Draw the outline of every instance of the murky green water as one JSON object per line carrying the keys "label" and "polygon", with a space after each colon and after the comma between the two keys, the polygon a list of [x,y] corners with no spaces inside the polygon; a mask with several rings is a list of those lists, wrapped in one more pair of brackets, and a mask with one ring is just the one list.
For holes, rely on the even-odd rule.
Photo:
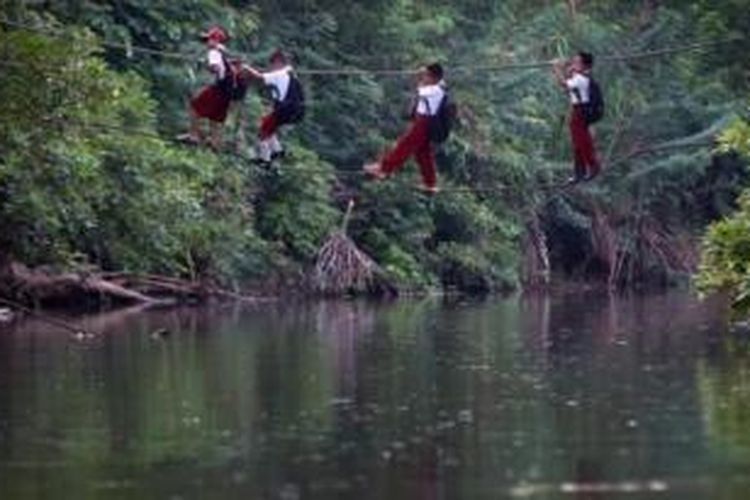
{"label": "murky green water", "polygon": [[[612,299],[600,294],[573,294],[562,297],[495,299],[480,303],[447,303],[438,299],[391,304],[330,303],[284,308],[278,305],[251,310],[223,309],[114,314],[87,320],[89,327],[109,332],[101,338],[81,342],[32,321],[0,335],[0,498],[68,499],[109,498],[146,499],[249,498],[286,500],[347,498],[366,499],[584,498],[745,499],[750,497],[750,349],[738,337],[726,337],[718,308],[696,302],[682,294]],[[165,327],[171,334],[159,339],[149,333]]]}

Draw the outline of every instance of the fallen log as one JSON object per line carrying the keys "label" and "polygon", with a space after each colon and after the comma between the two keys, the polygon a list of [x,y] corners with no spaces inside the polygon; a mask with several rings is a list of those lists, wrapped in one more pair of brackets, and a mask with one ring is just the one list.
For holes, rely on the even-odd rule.
{"label": "fallen log", "polygon": [[173,277],[148,274],[139,274],[119,272],[117,273],[105,273],[100,275],[105,279],[140,291],[147,294],[171,294],[191,299],[204,300],[212,298],[224,298],[239,301],[248,302],[271,301],[276,299],[268,297],[251,296],[229,290],[201,281],[191,281]]}
{"label": "fallen log", "polygon": [[158,306],[189,302],[204,302],[214,298],[257,303],[260,299],[235,293],[207,283],[183,280],[176,278],[154,275],[144,275],[125,273],[95,273],[90,271],[83,273],[68,272],[59,274],[40,269],[32,269],[18,262],[10,262],[0,268],[0,296],[34,305],[70,305],[91,302],[99,304]]}
{"label": "fallen log", "polygon": [[38,303],[64,301],[77,298],[98,298],[120,303],[137,304],[156,304],[163,301],[157,299],[89,274],[65,273],[57,275],[40,270],[35,270],[17,262],[11,262],[2,274],[3,282],[9,284],[13,289],[16,296],[27,297]]}

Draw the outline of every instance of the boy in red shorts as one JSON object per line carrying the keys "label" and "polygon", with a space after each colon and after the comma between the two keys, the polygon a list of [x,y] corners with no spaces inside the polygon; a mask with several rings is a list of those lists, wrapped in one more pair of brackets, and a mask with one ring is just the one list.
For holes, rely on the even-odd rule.
{"label": "boy in red shorts", "polygon": [[446,97],[445,85],[443,79],[443,69],[441,65],[436,63],[423,68],[420,72],[418,77],[416,102],[410,127],[400,138],[394,147],[378,162],[368,164],[364,166],[364,172],[376,179],[384,179],[403,167],[407,160],[413,155],[420,168],[424,191],[429,194],[434,194],[438,192],[433,143],[431,138],[430,129],[431,119],[437,116]]}
{"label": "boy in red shorts", "polygon": [[264,166],[269,166],[273,160],[285,157],[285,151],[278,137],[278,132],[282,126],[300,122],[304,118],[305,110],[304,92],[300,82],[295,75],[287,57],[281,50],[276,50],[270,57],[270,67],[268,71],[263,72],[245,64],[243,68],[245,73],[251,78],[259,80],[270,92],[274,108],[261,119],[259,128],[255,162]]}

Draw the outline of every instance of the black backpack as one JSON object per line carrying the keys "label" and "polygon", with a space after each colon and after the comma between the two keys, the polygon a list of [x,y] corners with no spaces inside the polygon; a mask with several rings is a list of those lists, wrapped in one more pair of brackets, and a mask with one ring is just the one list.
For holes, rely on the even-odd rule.
{"label": "black backpack", "polygon": [[292,124],[300,122],[304,119],[305,113],[305,98],[303,86],[298,78],[294,75],[290,73],[290,80],[287,94],[283,100],[274,99],[274,112],[281,124]]}
{"label": "black backpack", "polygon": [[222,57],[225,68],[225,75],[223,79],[218,80],[216,84],[223,94],[233,101],[241,101],[245,98],[248,88],[247,82],[242,77],[236,70],[222,51]]}
{"label": "black backpack", "polygon": [[444,143],[449,137],[458,117],[458,109],[456,104],[452,99],[449,93],[446,92],[436,113],[430,117],[429,128],[429,137],[431,142],[438,144]]}
{"label": "black backpack", "polygon": [[589,89],[589,102],[584,106],[584,110],[586,122],[590,125],[599,122],[604,117],[605,111],[605,105],[602,91],[598,83],[592,78],[590,78]]}

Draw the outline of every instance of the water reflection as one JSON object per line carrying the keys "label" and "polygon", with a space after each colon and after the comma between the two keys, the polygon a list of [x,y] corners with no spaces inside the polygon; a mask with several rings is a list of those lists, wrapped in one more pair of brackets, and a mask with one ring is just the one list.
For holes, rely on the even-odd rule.
{"label": "water reflection", "polygon": [[750,421],[750,356],[743,341],[723,335],[722,309],[715,304],[699,304],[684,294],[624,297],[585,293],[559,296],[531,296],[481,302],[430,299],[397,303],[339,302],[248,309],[217,308],[164,311],[124,311],[82,320],[89,329],[107,333],[84,343],[32,320],[0,334],[0,498],[23,498],[296,498],[615,498],[624,494],[670,498],[743,498],[749,482],[750,442],[743,430]]}
{"label": "water reflection", "polygon": [[747,425],[750,418],[750,339],[744,335],[739,336],[727,336],[721,339],[718,347],[712,351],[712,355],[698,362],[699,394],[708,433],[711,437],[712,452],[726,454],[741,464],[746,460],[750,460],[750,436],[747,431]]}

